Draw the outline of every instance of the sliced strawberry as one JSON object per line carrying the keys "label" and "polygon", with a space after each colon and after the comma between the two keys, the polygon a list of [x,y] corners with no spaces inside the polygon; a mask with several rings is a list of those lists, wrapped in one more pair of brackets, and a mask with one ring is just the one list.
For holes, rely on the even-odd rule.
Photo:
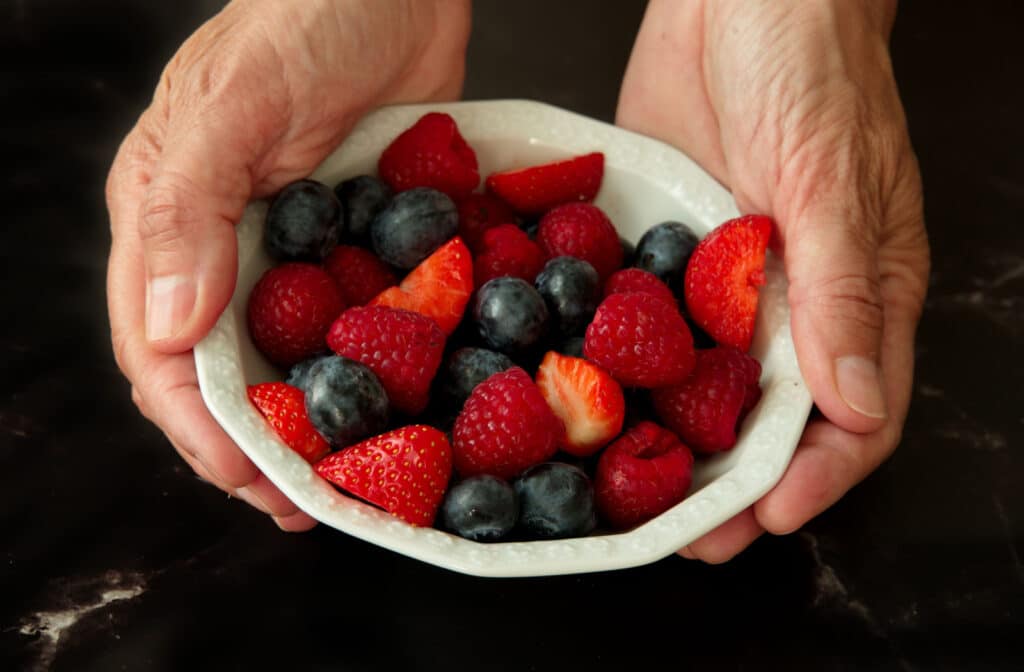
{"label": "sliced strawberry", "polygon": [[417,187],[428,187],[444,192],[454,200],[466,196],[476,188],[479,182],[477,160],[474,152],[461,135],[454,119],[448,114],[434,112],[425,114],[411,127],[398,136],[382,153],[378,162],[378,174],[396,193]]}
{"label": "sliced strawberry", "polygon": [[582,457],[592,455],[618,435],[622,428],[625,414],[625,403],[622,388],[610,375],[598,366],[586,360],[562,355],[553,351],[546,354],[536,374],[536,382],[545,400],[556,416],[562,420],[566,430],[564,440],[560,445],[565,452]]}
{"label": "sliced strawberry", "polygon": [[488,189],[519,212],[526,214],[540,214],[560,204],[576,201],[591,201],[596,197],[602,182],[604,170],[604,153],[596,152],[564,160],[491,174],[485,181]]}
{"label": "sliced strawberry", "polygon": [[477,289],[489,280],[498,277],[507,276],[521,278],[532,285],[544,266],[545,257],[539,246],[523,231],[518,226],[511,224],[504,224],[491,229],[484,233],[479,253],[474,260],[474,284]]}
{"label": "sliced strawberry", "polygon": [[391,287],[374,298],[369,305],[382,305],[417,312],[433,319],[447,336],[453,333],[459,324],[473,290],[473,263],[469,250],[460,238],[456,236],[433,253],[408,274],[398,287]]}
{"label": "sliced strawberry", "polygon": [[443,499],[452,470],[452,452],[446,436],[438,430],[426,425],[412,425],[379,435],[327,456],[315,465],[316,472],[325,479],[356,496],[380,507],[395,516],[415,526],[430,526]]}
{"label": "sliced strawberry", "polygon": [[286,445],[310,463],[314,463],[330,451],[330,445],[316,430],[309,420],[305,406],[305,398],[302,390],[282,382],[269,382],[247,386],[248,397]]}
{"label": "sliced strawberry", "polygon": [[750,349],[753,333],[760,287],[765,284],[764,266],[767,246],[771,235],[772,219],[762,215],[749,215],[725,222],[710,233],[697,245],[689,261],[685,276],[685,300],[689,317],[718,343],[733,346],[745,352]]}

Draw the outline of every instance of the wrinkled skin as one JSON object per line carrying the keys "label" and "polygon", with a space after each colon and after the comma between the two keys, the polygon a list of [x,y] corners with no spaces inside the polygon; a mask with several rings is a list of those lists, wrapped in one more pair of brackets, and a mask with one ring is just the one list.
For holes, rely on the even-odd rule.
{"label": "wrinkled skin", "polygon": [[[861,0],[651,0],[622,85],[617,123],[673,144],[689,154],[733,191],[742,211],[772,214],[778,225],[774,240],[790,281],[792,327],[800,366],[823,417],[811,421],[781,482],[753,506],[680,552],[687,557],[722,563],[764,533],[788,534],[831,505],[893,453],[905,421],[913,372],[913,340],[925,293],[929,262],[918,169],[911,149],[886,47],[894,10],[892,2]],[[191,348],[211,327],[232,294],[237,261],[233,227],[246,203],[310,173],[364,113],[380,103],[451,100],[459,95],[470,18],[467,0],[320,0],[301,3],[236,0],[189,39],[167,67],[151,104],[124,142],[111,171],[107,192],[113,231],[108,290],[115,355],[133,387],[133,399],[200,476],[267,513],[285,530],[303,530],[315,524],[267,480],[218,427],[199,396]],[[371,44],[376,66],[369,71],[366,56]]]}

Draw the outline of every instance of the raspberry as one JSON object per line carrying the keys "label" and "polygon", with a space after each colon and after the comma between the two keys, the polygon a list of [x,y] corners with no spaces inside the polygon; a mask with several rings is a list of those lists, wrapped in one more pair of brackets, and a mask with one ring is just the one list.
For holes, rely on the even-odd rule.
{"label": "raspberry", "polygon": [[343,298],[348,306],[363,306],[385,289],[397,284],[397,279],[391,269],[370,251],[365,249],[351,246],[337,246],[324,261],[324,267],[328,274],[337,282]]}
{"label": "raspberry", "polygon": [[454,200],[466,196],[476,188],[479,182],[476,154],[462,137],[454,119],[449,115],[442,113],[428,113],[423,116],[411,127],[398,136],[382,153],[378,163],[378,174],[396,193],[417,187],[429,187],[445,193]]}
{"label": "raspberry", "polygon": [[605,283],[604,294],[605,299],[612,294],[624,292],[642,292],[667,301],[672,305],[676,305],[676,299],[671,289],[654,274],[638,268],[629,268],[617,271],[611,275]]}
{"label": "raspberry", "polygon": [[554,208],[544,215],[540,221],[536,239],[548,259],[560,256],[574,256],[590,263],[595,269],[603,281],[622,266],[623,250],[618,235],[612,223],[601,209],[589,203],[571,203]]}
{"label": "raspberry", "polygon": [[487,281],[496,277],[508,276],[520,278],[532,284],[544,266],[545,258],[538,245],[516,226],[511,224],[504,224],[486,231],[483,236],[479,254],[474,260],[474,287],[478,289]]}

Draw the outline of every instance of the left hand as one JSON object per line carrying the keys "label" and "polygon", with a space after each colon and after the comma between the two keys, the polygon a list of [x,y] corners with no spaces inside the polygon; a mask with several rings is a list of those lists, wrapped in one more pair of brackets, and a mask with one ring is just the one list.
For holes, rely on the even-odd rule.
{"label": "left hand", "polygon": [[879,466],[898,445],[909,403],[913,373],[913,343],[927,287],[929,252],[923,220],[920,178],[886,48],[896,3],[822,0],[679,2],[672,0],[651,0],[622,85],[616,123],[679,147],[731,189],[742,212],[770,214],[778,224],[777,237],[789,284],[792,330],[801,371],[824,418],[809,423],[784,477],[767,495],[729,521],[679,552],[712,563],[727,561],[764,533],[789,534],[823,511]]}

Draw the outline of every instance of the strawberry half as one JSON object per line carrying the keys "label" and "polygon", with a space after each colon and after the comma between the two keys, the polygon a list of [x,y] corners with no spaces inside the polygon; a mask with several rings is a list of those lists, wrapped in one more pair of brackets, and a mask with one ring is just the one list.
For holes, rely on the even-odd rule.
{"label": "strawberry half", "polygon": [[556,416],[561,419],[565,427],[565,436],[560,445],[565,452],[582,457],[592,455],[618,435],[622,429],[625,413],[625,402],[621,386],[606,372],[597,365],[580,358],[565,356],[553,351],[546,354],[536,374],[536,382],[545,400]]}
{"label": "strawberry half", "polygon": [[749,215],[725,222],[710,233],[697,245],[689,261],[685,276],[685,300],[689,317],[718,343],[733,346],[745,352],[749,349],[752,340],[760,287],[766,283],[764,271],[766,251],[772,228],[772,219],[762,215]]}
{"label": "strawberry half", "polygon": [[305,406],[305,396],[301,389],[282,382],[270,382],[247,386],[247,393],[250,400],[286,445],[310,463],[314,463],[330,451],[330,445],[316,430],[309,420]]}
{"label": "strawberry half", "polygon": [[415,526],[431,526],[443,498],[452,471],[452,452],[445,434],[427,425],[412,425],[379,435],[327,456],[315,465],[316,472],[322,477],[350,493],[382,508],[393,515]]}
{"label": "strawberry half", "polygon": [[476,188],[479,182],[477,159],[474,152],[461,135],[454,119],[448,114],[433,112],[424,115],[411,127],[398,136],[382,153],[378,162],[378,174],[396,193],[417,187],[429,187],[443,192],[454,200],[466,196]]}
{"label": "strawberry half", "polygon": [[456,236],[437,250],[410,272],[398,286],[387,289],[370,301],[370,305],[387,306],[417,312],[434,320],[446,335],[453,333],[462,319],[465,308],[473,291],[474,267],[469,250],[460,238]]}
{"label": "strawberry half", "polygon": [[514,170],[492,173],[486,180],[487,189],[519,212],[525,214],[540,214],[560,204],[576,201],[592,201],[596,196],[602,183],[604,168],[604,155],[600,151],[568,159]]}

